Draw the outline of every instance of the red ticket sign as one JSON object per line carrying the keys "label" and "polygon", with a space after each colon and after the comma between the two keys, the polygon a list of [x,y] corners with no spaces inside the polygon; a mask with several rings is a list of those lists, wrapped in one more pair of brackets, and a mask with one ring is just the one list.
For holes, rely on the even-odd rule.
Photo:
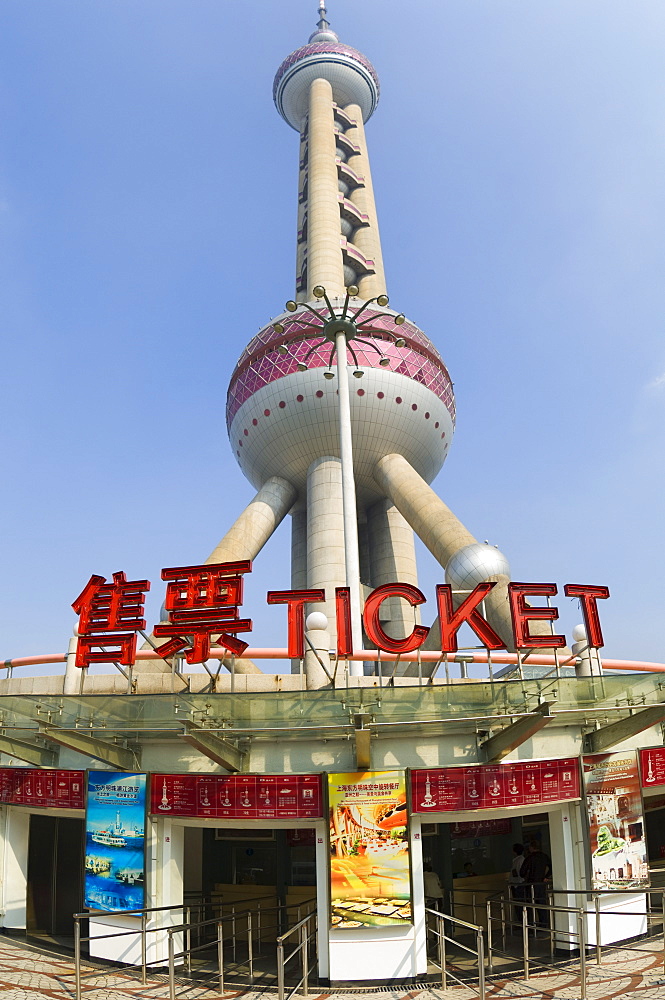
{"label": "red ticket sign", "polygon": [[557,760],[522,762],[492,765],[481,765],[411,770],[411,812],[424,814],[438,812],[460,811],[520,806],[576,799],[580,797],[579,758],[567,758]]}
{"label": "red ticket sign", "polygon": [[511,834],[511,818],[493,819],[480,819],[469,821],[455,822],[450,824],[450,833],[451,839],[463,839],[476,838],[499,835]]}
{"label": "red ticket sign", "polygon": [[0,801],[4,804],[29,806],[46,808],[85,809],[85,772],[69,770],[50,770],[35,768],[0,768]]}
{"label": "red ticket sign", "polygon": [[648,748],[640,750],[640,760],[641,782],[642,786],[646,788],[661,785],[665,785],[665,747]]}
{"label": "red ticket sign", "polygon": [[207,818],[232,819],[309,819],[322,817],[322,788],[320,775],[251,775],[153,774],[151,778],[151,796],[150,813],[155,814]]}

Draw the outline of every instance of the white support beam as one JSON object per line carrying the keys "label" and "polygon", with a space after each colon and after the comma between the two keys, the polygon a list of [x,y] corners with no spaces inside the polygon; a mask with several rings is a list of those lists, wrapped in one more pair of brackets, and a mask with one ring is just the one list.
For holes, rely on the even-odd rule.
{"label": "white support beam", "polygon": [[665,720],[665,704],[642,709],[616,722],[585,735],[585,751],[589,753],[600,752],[640,733]]}
{"label": "white support beam", "polygon": [[487,762],[500,761],[512,751],[547,725],[553,717],[550,711],[551,702],[544,702],[530,715],[519,719],[480,744],[480,748],[484,753]]}
{"label": "white support beam", "polygon": [[133,751],[110,741],[101,739],[77,732],[65,731],[51,725],[41,724],[39,728],[40,733],[48,740],[104,763],[109,764],[119,770],[132,772],[140,770],[138,758]]}
{"label": "white support beam", "polygon": [[237,772],[241,770],[245,754],[230,742],[189,722],[187,722],[183,731],[179,734],[180,738],[213,761],[230,771]]}

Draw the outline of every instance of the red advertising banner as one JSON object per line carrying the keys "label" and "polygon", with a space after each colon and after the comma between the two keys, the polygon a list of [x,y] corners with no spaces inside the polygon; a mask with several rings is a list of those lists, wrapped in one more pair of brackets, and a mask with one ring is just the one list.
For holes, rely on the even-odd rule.
{"label": "red advertising banner", "polygon": [[567,758],[556,760],[522,762],[492,765],[481,765],[411,770],[411,811],[418,814],[520,806],[576,799],[580,797],[579,758]]}
{"label": "red advertising banner", "polygon": [[35,768],[0,768],[0,803],[12,805],[20,805],[47,808],[85,809],[85,772],[70,770],[50,770]]}
{"label": "red advertising banner", "polygon": [[641,781],[642,786],[647,788],[652,786],[665,785],[665,747],[658,747],[640,750],[640,759]]}
{"label": "red advertising banner", "polygon": [[320,775],[243,775],[153,774],[151,780],[150,813],[205,818],[234,819],[255,819],[322,818],[322,787]]}

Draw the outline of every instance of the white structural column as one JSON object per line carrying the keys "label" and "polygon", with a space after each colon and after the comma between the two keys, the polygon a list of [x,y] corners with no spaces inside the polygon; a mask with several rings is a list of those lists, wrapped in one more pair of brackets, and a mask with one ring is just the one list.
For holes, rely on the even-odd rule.
{"label": "white structural column", "polygon": [[310,89],[308,135],[308,207],[307,270],[308,299],[312,299],[314,286],[323,285],[330,296],[342,296],[345,287],[341,246],[337,167],[335,157],[336,142],[334,128],[334,118],[332,88],[327,80],[317,79],[312,82]]}
{"label": "white structural column", "polygon": [[360,106],[352,104],[345,108],[346,113],[354,120],[355,126],[345,133],[351,141],[361,148],[359,154],[350,156],[348,162],[350,168],[364,179],[364,187],[357,187],[351,196],[353,202],[359,210],[369,218],[369,225],[356,230],[353,236],[353,243],[365,257],[374,261],[374,273],[362,276],[358,283],[360,298],[370,298],[386,292],[386,285],[378,221],[362,114]]}
{"label": "white structural column", "polygon": [[27,910],[27,880],[30,814],[25,810],[5,806],[0,817],[3,835],[3,869],[2,892],[3,927],[9,929],[25,929]]}
{"label": "white structural column", "polygon": [[[292,511],[291,517],[292,523],[291,554],[291,588],[297,590],[306,589],[307,585],[307,507],[303,504]],[[291,662],[291,673],[299,674],[302,666],[300,660],[294,658]]]}
{"label": "white structural column", "polygon": [[[353,465],[353,455],[346,336],[341,332],[336,335],[336,345],[339,405],[340,447],[342,474],[344,537],[346,584],[350,590],[350,599],[352,622],[352,631],[354,651],[360,650],[362,645],[360,569],[355,481]],[[352,661],[350,665],[350,674],[359,676],[362,672],[362,663]]]}
{"label": "white structural column", "polygon": [[[370,576],[372,587],[398,582],[418,586],[414,533],[404,518],[390,500],[384,498],[368,509],[367,516],[370,562]],[[381,605],[382,623],[388,634],[395,638],[403,638],[411,633],[415,623],[420,621],[419,609],[414,609],[398,598],[390,598]],[[404,664],[405,668],[415,666]]]}
{"label": "white structural column", "polygon": [[335,586],[345,586],[346,576],[344,550],[344,529],[341,462],[337,457],[323,456],[312,463],[308,471],[307,484],[307,588],[323,588],[326,593],[326,603],[307,606],[309,611],[321,611],[327,616],[332,643],[336,643]]}

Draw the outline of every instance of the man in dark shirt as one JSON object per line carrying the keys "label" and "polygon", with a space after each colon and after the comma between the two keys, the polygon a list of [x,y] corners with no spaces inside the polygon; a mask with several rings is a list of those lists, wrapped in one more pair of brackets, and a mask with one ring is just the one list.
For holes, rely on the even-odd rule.
{"label": "man in dark shirt", "polygon": [[[525,901],[543,904],[547,904],[547,892],[546,881],[551,873],[551,862],[548,856],[541,850],[540,845],[537,841],[531,840],[528,846],[528,851],[520,870],[520,875],[523,880],[523,884],[517,887],[520,891],[520,895]],[[549,923],[547,910],[540,908],[537,911],[538,924],[546,927]]]}

